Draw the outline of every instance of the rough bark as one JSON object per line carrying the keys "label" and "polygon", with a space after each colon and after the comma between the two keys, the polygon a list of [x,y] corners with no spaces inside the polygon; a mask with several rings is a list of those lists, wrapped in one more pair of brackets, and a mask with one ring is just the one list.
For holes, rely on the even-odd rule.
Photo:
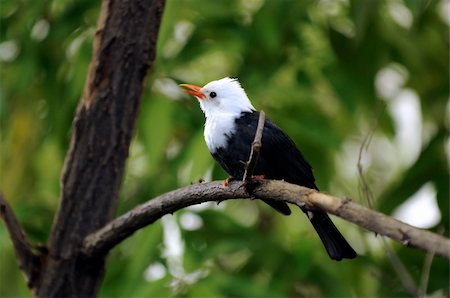
{"label": "rough bark", "polygon": [[[378,234],[385,235],[405,245],[421,249],[450,260],[450,240],[439,235],[413,227],[360,205],[348,199],[341,199],[306,188],[281,181],[261,181],[255,184],[251,181],[230,183],[226,188],[221,181],[193,185],[164,194],[141,205],[113,220],[125,164],[139,106],[143,83],[148,69],[153,63],[159,26],[164,6],[164,0],[140,0],[126,1],[104,0],[97,27],[93,57],[83,95],[74,118],[71,145],[67,155],[61,181],[61,203],[53,224],[51,238],[46,249],[36,249],[29,244],[11,209],[0,194],[0,215],[10,233],[19,264],[36,296],[47,297],[91,297],[97,294],[103,275],[105,258],[109,250],[141,228],[153,223],[164,215],[185,207],[208,201],[220,201],[228,199],[251,198],[279,200],[302,206],[319,209],[347,220]],[[248,177],[252,172],[252,164],[256,162],[262,132],[256,133],[253,153],[247,165]]]}
{"label": "rough bark", "polygon": [[51,236],[39,279],[33,286],[36,294],[43,297],[65,296],[90,297],[96,295],[103,275],[105,256],[98,256],[94,259],[80,255],[80,246],[85,236],[100,228],[112,218],[116,209],[120,187],[130,143],[133,133],[145,76],[155,57],[156,42],[165,0],[140,0],[126,1],[104,0],[102,6],[94,42],[93,58],[89,70],[84,92],[75,116],[70,148],[67,154],[61,180],[61,202],[53,224]]}

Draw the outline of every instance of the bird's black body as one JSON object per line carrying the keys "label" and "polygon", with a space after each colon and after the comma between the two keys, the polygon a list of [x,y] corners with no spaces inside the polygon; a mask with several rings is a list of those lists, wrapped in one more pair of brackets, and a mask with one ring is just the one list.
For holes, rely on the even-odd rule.
{"label": "bird's black body", "polygon": [[[315,180],[311,167],[305,159],[294,143],[284,132],[268,119],[266,119],[263,132],[261,149],[257,163],[253,173],[255,175],[262,175],[266,178],[280,180],[314,189],[318,189],[315,184]],[[232,135],[227,135],[227,143],[226,147],[217,148],[213,155],[216,161],[233,177],[237,179],[242,179],[245,169],[245,163],[249,157],[251,149],[251,144],[254,138],[259,117],[259,112],[254,111],[252,112],[243,112],[235,121],[235,129]],[[302,208],[309,218],[321,239],[331,258],[335,260],[340,260],[343,258],[352,258],[356,257],[356,253],[342,236],[325,212],[307,210]],[[289,215],[291,212],[287,204],[283,202],[267,200],[265,202],[283,214]]]}

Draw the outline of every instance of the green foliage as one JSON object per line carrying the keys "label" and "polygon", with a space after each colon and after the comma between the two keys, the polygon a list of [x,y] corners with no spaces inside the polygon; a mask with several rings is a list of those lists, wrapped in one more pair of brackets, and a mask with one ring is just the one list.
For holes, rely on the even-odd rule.
{"label": "green foliage", "polygon": [[[433,185],[442,219],[431,228],[448,236],[449,211],[448,130],[449,95],[448,12],[444,11],[444,1],[368,0],[364,1],[204,0],[168,0],[160,33],[156,63],[148,78],[122,190],[119,214],[157,195],[202,179],[222,179],[227,176],[212,160],[203,141],[203,116],[195,100],[182,95],[175,85],[182,82],[202,85],[209,81],[227,76],[238,77],[256,107],[262,109],[294,139],[314,168],[319,187],[333,194],[351,197],[367,205],[367,193],[361,192],[357,165],[360,148],[366,135],[374,134],[362,158],[363,173],[374,196],[376,209],[389,214],[430,181]],[[312,296],[408,296],[377,238],[350,224],[336,219],[337,224],[361,256],[354,261],[334,262],[329,259],[306,218],[296,209],[291,217],[283,217],[255,201],[234,201],[184,210],[139,232],[119,245],[109,256],[105,279],[99,295],[106,297],[133,296],[237,297]],[[70,126],[85,80],[99,8],[98,1],[5,1],[0,2],[0,57],[1,189],[34,243],[45,243],[48,239],[52,219],[58,205],[60,174],[70,138]],[[30,296],[18,268],[6,230],[0,225],[0,296]],[[414,140],[403,138],[398,113],[404,116],[408,111],[395,108],[407,92],[417,104],[420,125]],[[449,294],[449,264],[438,257],[432,262],[427,293]],[[423,271],[424,253],[392,243],[394,249],[418,285]],[[164,271],[158,280],[149,281],[147,268],[157,262]],[[202,226],[194,228],[183,223],[189,218],[201,221]],[[178,245],[171,245],[166,235],[180,235]]]}

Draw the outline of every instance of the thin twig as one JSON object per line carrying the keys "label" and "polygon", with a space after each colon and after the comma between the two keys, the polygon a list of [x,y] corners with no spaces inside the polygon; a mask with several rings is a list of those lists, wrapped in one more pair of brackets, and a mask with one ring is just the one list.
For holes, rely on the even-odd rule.
{"label": "thin twig", "polygon": [[[421,297],[425,297],[427,293],[427,291],[429,280],[429,276],[433,259],[434,257],[435,251],[431,251],[426,254],[423,265],[422,270],[419,287],[419,296]],[[437,232],[438,234],[442,235],[444,231],[444,227],[440,227]]]}
{"label": "thin twig", "polygon": [[262,137],[264,128],[265,120],[265,113],[261,109],[260,113],[257,127],[254,140],[252,143],[250,155],[249,159],[246,163],[246,166],[243,178],[243,181],[248,181],[250,180],[255,168],[259,155],[262,144]]}
{"label": "thin twig", "polygon": [[401,260],[395,252],[389,245],[384,237],[380,237],[387,256],[402,285],[405,290],[413,297],[417,297],[419,293],[419,290],[411,275]]}
{"label": "thin twig", "polygon": [[85,255],[92,256],[98,254],[105,254],[116,245],[140,229],[156,221],[166,214],[173,213],[185,207],[209,201],[221,201],[231,199],[247,198],[268,199],[282,201],[300,206],[305,206],[312,209],[319,209],[342,218],[366,229],[395,240],[407,246],[418,248],[425,251],[435,251],[436,255],[450,260],[450,240],[440,235],[408,225],[393,218],[358,204],[349,199],[342,199],[300,186],[282,181],[270,180],[261,180],[251,194],[241,187],[242,182],[236,181],[224,186],[222,181],[217,181],[192,185],[166,193],[147,202],[135,208],[114,220],[99,230],[89,235],[84,239],[82,250]]}
{"label": "thin twig", "polygon": [[367,151],[376,129],[379,123],[382,114],[385,109],[385,105],[382,105],[379,109],[375,118],[374,122],[371,126],[368,132],[364,138],[361,144],[358,156],[357,166],[360,183],[360,190],[363,196],[365,196],[368,202],[370,208],[374,208],[374,201],[373,194],[365,178],[363,171],[362,159],[364,151]]}
{"label": "thin twig", "polygon": [[[369,146],[379,122],[381,115],[385,108],[384,103],[379,109],[375,118],[375,120],[365,137],[360,147],[357,165],[358,173],[360,181],[360,192],[367,200],[369,207],[374,208],[374,195],[364,175],[362,161],[363,153],[368,150]],[[411,296],[419,296],[419,289],[410,273],[397,254],[389,245],[385,238],[381,236],[381,242],[387,256],[403,287]]]}
{"label": "thin twig", "polygon": [[0,217],[4,222],[9,233],[13,244],[15,253],[19,264],[19,267],[23,272],[26,278],[29,287],[31,287],[36,279],[39,271],[40,265],[40,259],[38,255],[33,252],[33,248],[28,242],[24,233],[11,208],[4,198],[2,193],[0,193]]}
{"label": "thin twig", "polygon": [[434,257],[434,253],[432,250],[431,252],[427,252],[427,253],[424,260],[420,282],[419,291],[419,297],[426,297],[429,279],[429,276],[433,259]]}

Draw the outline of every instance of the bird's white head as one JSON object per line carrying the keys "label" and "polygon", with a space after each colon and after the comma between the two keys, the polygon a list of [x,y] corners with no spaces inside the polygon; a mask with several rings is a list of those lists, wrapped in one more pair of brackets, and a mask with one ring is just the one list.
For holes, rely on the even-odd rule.
{"label": "bird's white head", "polygon": [[180,86],[185,88],[183,91],[194,96],[199,100],[200,106],[207,118],[214,117],[223,114],[239,116],[243,112],[247,112],[255,110],[244,90],[241,86],[237,79],[233,79],[226,76],[225,78],[207,83],[204,87],[200,87],[188,84],[181,84]]}

